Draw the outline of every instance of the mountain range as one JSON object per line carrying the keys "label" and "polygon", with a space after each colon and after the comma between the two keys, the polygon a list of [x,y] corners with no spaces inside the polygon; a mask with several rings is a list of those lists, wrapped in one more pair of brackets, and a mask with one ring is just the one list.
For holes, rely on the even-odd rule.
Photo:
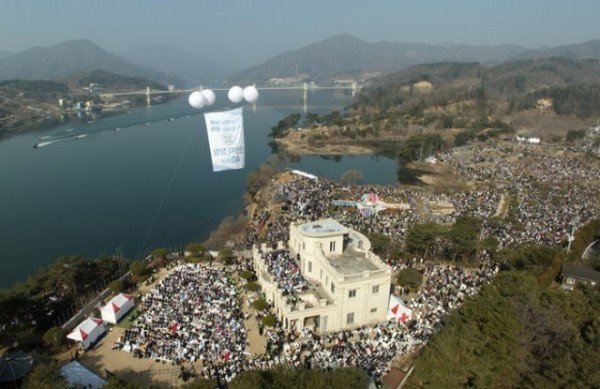
{"label": "mountain range", "polygon": [[305,76],[309,79],[319,81],[326,81],[336,77],[356,77],[363,73],[376,72],[388,72],[403,69],[417,64],[450,61],[468,62],[472,61],[485,62],[501,62],[527,50],[525,47],[514,45],[486,46],[476,46],[445,44],[435,45],[416,43],[400,43],[390,42],[368,43],[349,34],[341,34],[317,43],[307,46],[295,51],[288,51],[240,73],[234,79],[235,81],[254,82],[262,83],[273,77],[290,77]]}
{"label": "mountain range", "polygon": [[139,76],[151,79],[156,79],[156,72],[150,69],[136,65],[119,56],[113,54],[87,39],[66,41],[49,47],[37,46],[5,57],[0,59],[0,80],[15,79],[33,80],[38,79],[54,79],[65,78],[78,71],[98,69],[128,76]]}
{"label": "mountain range", "polygon": [[158,70],[163,77],[163,80],[172,84],[174,79],[184,80],[187,85],[198,85],[202,83],[207,83],[220,85],[224,83],[226,78],[236,70],[216,60],[208,58],[204,55],[169,45],[154,45],[143,47],[133,48],[117,53],[121,56],[135,64]]}
{"label": "mountain range", "polygon": [[560,56],[565,56],[571,59],[600,58],[600,40],[589,41],[584,43],[540,50],[531,50],[519,45],[474,46],[455,44],[439,44],[435,45],[416,43],[399,43],[389,42],[369,43],[348,34],[341,34],[317,43],[292,51],[285,52],[262,63],[238,73],[232,80],[239,83],[250,82],[262,83],[272,78],[293,78],[321,82],[329,82],[336,78],[345,78],[350,77],[357,79],[366,74],[379,72],[387,73],[404,69],[420,64],[444,62],[479,62],[483,64],[497,64],[508,60]]}
{"label": "mountain range", "polygon": [[570,59],[577,59],[600,58],[600,39],[596,39],[594,40],[590,40],[582,43],[576,44],[565,45],[552,48],[533,50],[528,50],[517,55],[516,59],[535,59],[555,57],[562,57]]}
{"label": "mountain range", "polygon": [[35,47],[16,53],[0,50],[0,80],[11,79],[44,79],[49,80],[62,79],[80,71],[99,70],[129,76],[142,77],[164,83],[195,85],[200,84],[218,85],[238,83],[252,83],[263,84],[273,78],[286,78],[323,83],[329,83],[338,78],[366,79],[378,74],[402,70],[418,64],[445,62],[477,62],[488,65],[515,59],[532,59],[559,56],[571,59],[600,58],[600,40],[592,40],[583,43],[544,49],[532,50],[516,45],[476,46],[444,43],[438,44],[405,43],[387,42],[369,43],[348,34],[341,34],[293,51],[288,51],[269,59],[263,63],[235,73],[232,68],[193,51],[166,45],[155,45],[131,49],[114,54],[104,49],[87,39],[67,41],[50,47]]}

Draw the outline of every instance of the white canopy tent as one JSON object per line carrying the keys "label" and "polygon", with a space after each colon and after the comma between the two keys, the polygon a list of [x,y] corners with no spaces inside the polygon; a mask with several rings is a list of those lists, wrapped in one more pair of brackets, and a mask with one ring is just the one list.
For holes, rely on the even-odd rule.
{"label": "white canopy tent", "polygon": [[114,297],[104,306],[100,308],[101,315],[103,320],[108,323],[115,324],[128,312],[134,307],[134,297],[130,295],[121,293]]}
{"label": "white canopy tent", "polygon": [[88,318],[80,323],[72,332],[67,335],[67,338],[80,342],[81,342],[84,349],[88,349],[92,343],[94,343],[100,336],[106,332],[106,328],[102,320],[95,318]]}

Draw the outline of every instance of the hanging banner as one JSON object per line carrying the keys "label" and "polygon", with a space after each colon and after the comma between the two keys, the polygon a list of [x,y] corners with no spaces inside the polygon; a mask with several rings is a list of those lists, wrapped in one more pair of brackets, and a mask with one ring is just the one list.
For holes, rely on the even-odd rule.
{"label": "hanging banner", "polygon": [[205,113],[205,119],[213,167],[213,172],[229,170],[241,169],[245,167],[245,147],[243,125],[243,112],[241,107],[233,110],[226,111]]}
{"label": "hanging banner", "polygon": [[390,295],[388,311],[387,318],[388,320],[393,319],[400,323],[405,324],[412,319],[412,310],[403,303],[401,299],[394,295]]}

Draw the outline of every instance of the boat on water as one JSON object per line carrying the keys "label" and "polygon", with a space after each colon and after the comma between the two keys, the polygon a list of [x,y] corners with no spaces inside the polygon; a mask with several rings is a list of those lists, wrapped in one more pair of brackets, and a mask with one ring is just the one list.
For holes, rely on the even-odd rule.
{"label": "boat on water", "polygon": [[68,128],[70,129],[66,129],[65,132],[70,132],[74,130],[73,128]]}
{"label": "boat on water", "polygon": [[88,134],[80,134],[82,135],[78,135],[73,138],[77,140],[88,136]]}
{"label": "boat on water", "polygon": [[122,129],[120,127],[114,128],[113,132],[114,131],[117,132],[115,131],[119,131]]}
{"label": "boat on water", "polygon": [[40,148],[49,145],[53,143],[55,143],[61,140],[62,139],[58,139],[54,140],[42,142],[35,143],[33,146],[33,148]]}
{"label": "boat on water", "polygon": [[168,121],[171,122],[175,120],[175,118],[169,118]]}

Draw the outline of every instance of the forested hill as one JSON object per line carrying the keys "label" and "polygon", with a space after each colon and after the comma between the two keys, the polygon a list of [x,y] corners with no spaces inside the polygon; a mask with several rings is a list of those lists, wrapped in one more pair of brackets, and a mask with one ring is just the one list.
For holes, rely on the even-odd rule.
{"label": "forested hill", "polygon": [[103,49],[88,39],[66,41],[50,47],[41,47],[37,46],[24,51],[8,55],[0,59],[0,80],[21,79],[29,80],[65,78],[79,71],[94,69],[99,69],[110,72],[131,76],[140,76],[153,79],[157,76],[155,71],[133,64],[124,58],[117,56]]}
{"label": "forested hill", "polygon": [[528,50],[517,55],[514,59],[532,59],[539,58],[562,57],[572,59],[579,59],[600,58],[600,39],[596,39],[581,43],[561,46],[546,49]]}
{"label": "forested hill", "polygon": [[83,87],[89,87],[90,84],[98,84],[100,89],[111,90],[141,90],[147,87],[154,89],[162,90],[166,87],[159,83],[142,77],[128,76],[112,73],[101,70],[80,71],[60,81],[73,89],[79,89]]}
{"label": "forested hill", "polygon": [[348,34],[342,34],[292,51],[288,51],[270,59],[263,63],[240,72],[232,81],[262,83],[272,78],[284,78],[289,77],[324,83],[329,83],[335,78],[353,77],[357,79],[370,73],[396,71],[416,64],[446,61],[465,61],[500,62],[508,59],[526,50],[524,47],[515,45],[478,46],[443,44],[435,45],[416,43],[405,43],[387,42],[369,43]]}
{"label": "forested hill", "polygon": [[404,71],[393,73],[375,80],[372,85],[362,90],[355,101],[353,108],[361,112],[386,110],[390,111],[407,112],[418,106],[421,110],[433,107],[442,108],[459,103],[478,102],[485,105],[485,113],[499,116],[537,107],[540,99],[550,99],[551,109],[562,115],[575,115],[585,118],[600,114],[600,62],[594,59],[582,60],[572,60],[561,58],[544,59],[513,61],[490,67],[484,66],[478,63],[442,63],[416,66]]}

